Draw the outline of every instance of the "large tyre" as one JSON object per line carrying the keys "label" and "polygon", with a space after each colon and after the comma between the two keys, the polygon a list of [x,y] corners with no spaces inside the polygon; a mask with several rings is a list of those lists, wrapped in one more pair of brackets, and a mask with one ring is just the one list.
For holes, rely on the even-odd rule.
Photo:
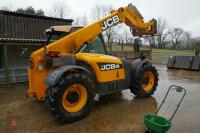
{"label": "large tyre", "polygon": [[158,74],[156,68],[154,66],[146,64],[145,64],[140,68],[138,69],[140,69],[139,73],[137,77],[134,77],[134,79],[132,79],[130,89],[133,94],[139,97],[147,97],[153,95],[156,90],[156,89],[158,85]]}
{"label": "large tyre", "polygon": [[48,108],[48,109],[51,113],[58,121],[66,123],[71,123],[87,116],[89,113],[94,100],[94,89],[95,89],[91,79],[86,75],[81,73],[70,73],[65,76],[61,78],[60,82],[55,86],[53,87],[49,87],[46,93],[46,97],[45,101]]}

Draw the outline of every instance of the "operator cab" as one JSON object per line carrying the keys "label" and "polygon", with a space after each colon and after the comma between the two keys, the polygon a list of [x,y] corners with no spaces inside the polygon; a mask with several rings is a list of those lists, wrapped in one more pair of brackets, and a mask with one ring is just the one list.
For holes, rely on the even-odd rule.
{"label": "operator cab", "polygon": [[104,41],[102,35],[97,36],[94,40],[93,40],[91,44],[86,44],[82,45],[82,47],[80,48],[79,52],[84,53],[91,53],[104,54],[106,55],[107,53]]}
{"label": "operator cab", "polygon": [[[45,30],[45,34],[48,35],[47,42],[48,45],[50,41],[55,41],[60,39],[76,31],[81,29],[82,28],[84,27],[80,26],[74,26],[66,25],[63,25],[59,26],[53,26],[48,29]],[[103,37],[101,34],[95,38],[92,42],[91,44],[83,44],[77,52],[86,53],[94,53],[103,54],[107,54],[107,53]]]}
{"label": "operator cab", "polygon": [[61,38],[74,32],[84,27],[80,26],[74,26],[66,25],[62,25],[60,26],[52,26],[48,29],[45,30],[45,34],[49,36],[51,36],[51,40],[55,41]]}

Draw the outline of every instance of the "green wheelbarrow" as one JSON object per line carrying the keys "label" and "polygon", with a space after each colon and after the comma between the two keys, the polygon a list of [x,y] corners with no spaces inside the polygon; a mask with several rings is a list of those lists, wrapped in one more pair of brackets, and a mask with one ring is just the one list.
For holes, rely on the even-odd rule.
{"label": "green wheelbarrow", "polygon": [[[166,133],[170,128],[172,124],[171,120],[172,120],[178,109],[185,96],[186,92],[186,90],[182,87],[174,85],[170,86],[165,96],[165,97],[161,103],[157,111],[156,110],[156,114],[145,114],[144,117],[144,123],[147,128],[147,129],[144,130],[143,133]],[[183,94],[175,110],[170,118],[170,119],[165,118],[161,116],[157,115],[162,106],[165,102],[166,99],[168,95],[170,90],[176,90],[176,92],[183,92]]]}

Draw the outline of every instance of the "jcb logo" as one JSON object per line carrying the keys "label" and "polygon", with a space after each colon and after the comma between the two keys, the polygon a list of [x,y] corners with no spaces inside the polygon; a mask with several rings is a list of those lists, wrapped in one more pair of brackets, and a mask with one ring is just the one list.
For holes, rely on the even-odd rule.
{"label": "jcb logo", "polygon": [[119,22],[119,17],[120,16],[116,15],[112,17],[107,19],[108,20],[103,21],[103,23],[101,23],[101,27],[103,31],[116,24]]}
{"label": "jcb logo", "polygon": [[122,64],[111,64],[107,63],[109,64],[105,63],[98,63],[99,67],[101,71],[111,70],[120,69],[122,68]]}

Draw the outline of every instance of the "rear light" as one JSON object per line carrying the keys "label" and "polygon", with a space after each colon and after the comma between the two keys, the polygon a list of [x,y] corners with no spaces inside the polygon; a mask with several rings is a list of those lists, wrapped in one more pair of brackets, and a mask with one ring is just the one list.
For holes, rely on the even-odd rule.
{"label": "rear light", "polygon": [[62,56],[61,55],[61,53],[56,51],[49,51],[48,54],[49,57],[54,58]]}

